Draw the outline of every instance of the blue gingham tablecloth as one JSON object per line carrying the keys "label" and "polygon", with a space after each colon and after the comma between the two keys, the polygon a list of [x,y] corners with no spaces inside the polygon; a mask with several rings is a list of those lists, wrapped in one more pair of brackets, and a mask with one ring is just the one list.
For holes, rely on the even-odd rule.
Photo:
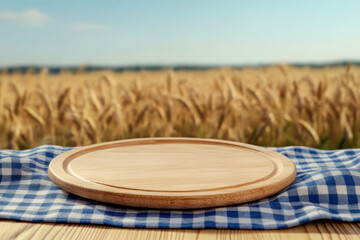
{"label": "blue gingham tablecloth", "polygon": [[240,229],[277,229],[290,227],[318,219],[326,219],[346,221],[360,221],[360,149],[353,149],[328,151],[304,147],[269,148],[291,158],[297,168],[297,177],[293,184],[283,191],[273,196],[250,203],[216,208],[192,210],[168,210],[140,209],[107,204],[85,199],[65,192],[59,188],[48,178],[47,171],[50,161],[58,155],[72,148],[45,145],[34,149],[21,151],[7,150],[0,150],[0,218],[25,221],[40,222],[102,224],[120,227],[151,228],[217,228]]}

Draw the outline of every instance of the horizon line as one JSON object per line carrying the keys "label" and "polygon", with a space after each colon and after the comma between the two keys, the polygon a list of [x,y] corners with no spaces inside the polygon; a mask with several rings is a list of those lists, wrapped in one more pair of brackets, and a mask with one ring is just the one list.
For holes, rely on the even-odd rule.
{"label": "horizon line", "polygon": [[18,64],[0,65],[0,69],[9,68],[16,68],[31,67],[35,68],[42,67],[54,68],[58,68],[88,67],[94,67],[96,68],[101,67],[120,68],[143,67],[179,67],[177,66],[184,67],[182,66],[189,67],[245,67],[270,66],[283,64],[288,65],[299,65],[303,66],[310,65],[324,65],[324,66],[328,65],[353,64],[357,65],[360,64],[360,59],[356,59],[351,60],[347,59],[340,59],[342,60],[319,61],[278,61],[270,62],[248,63],[140,63],[118,64],[94,64],[90,63],[76,64],[36,64],[38,63],[30,64],[22,63],[24,64]]}

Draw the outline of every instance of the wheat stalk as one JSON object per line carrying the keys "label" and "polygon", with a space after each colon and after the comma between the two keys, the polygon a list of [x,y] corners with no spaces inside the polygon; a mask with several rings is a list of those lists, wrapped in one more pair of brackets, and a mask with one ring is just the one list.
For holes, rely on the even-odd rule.
{"label": "wheat stalk", "polygon": [[42,129],[45,129],[46,124],[44,119],[37,113],[32,109],[30,107],[26,107],[25,105],[24,110],[30,118],[31,119],[35,122],[40,125]]}
{"label": "wheat stalk", "polygon": [[317,144],[319,144],[320,140],[320,139],[317,132],[316,131],[309,123],[301,119],[300,119],[298,120],[297,121],[297,122],[305,131],[306,132],[312,137],[313,141]]}

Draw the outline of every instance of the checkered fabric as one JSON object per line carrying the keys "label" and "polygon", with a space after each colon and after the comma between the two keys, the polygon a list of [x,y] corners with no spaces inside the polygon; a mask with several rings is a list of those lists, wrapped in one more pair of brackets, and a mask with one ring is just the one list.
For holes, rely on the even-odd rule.
{"label": "checkered fabric", "polygon": [[102,224],[120,227],[151,228],[217,228],[240,229],[277,229],[290,227],[318,219],[326,219],[346,221],[360,221],[360,149],[355,149],[327,151],[304,147],[269,148],[287,156],[294,162],[297,168],[297,177],[293,184],[278,194],[255,202],[225,207],[195,210],[164,210],[140,209],[107,204],[89,200],[64,192],[59,188],[48,178],[47,171],[50,161],[58,155],[71,149],[57,146],[43,146],[30,150],[19,151],[7,150],[0,150],[0,218],[36,222]]}

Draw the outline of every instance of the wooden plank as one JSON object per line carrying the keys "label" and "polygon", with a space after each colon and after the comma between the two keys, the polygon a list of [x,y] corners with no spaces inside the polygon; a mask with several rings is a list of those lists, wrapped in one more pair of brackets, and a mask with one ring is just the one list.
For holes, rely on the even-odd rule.
{"label": "wooden plank", "polygon": [[289,239],[293,240],[322,239],[352,239],[356,240],[360,239],[360,223],[352,223],[329,221],[317,221],[288,229],[278,230],[221,230],[203,229],[199,230],[165,229],[131,229],[117,228],[99,225],[60,224],[48,223],[32,223],[0,220],[0,239],[35,239],[39,240],[44,239],[115,239],[155,239],[208,240],[217,239],[226,240],[265,239]]}

